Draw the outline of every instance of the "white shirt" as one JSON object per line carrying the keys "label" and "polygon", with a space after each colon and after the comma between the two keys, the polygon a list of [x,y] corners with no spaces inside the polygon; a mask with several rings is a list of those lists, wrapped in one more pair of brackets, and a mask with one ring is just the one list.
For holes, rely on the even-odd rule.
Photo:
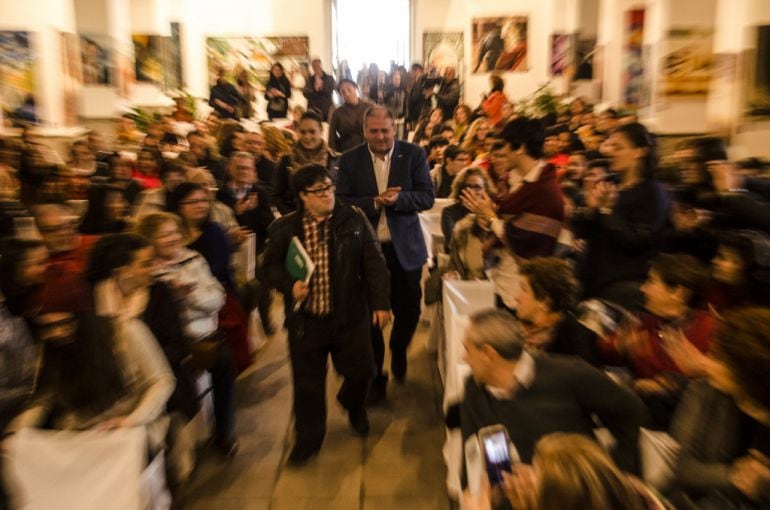
{"label": "white shirt", "polygon": [[[377,186],[379,195],[388,189],[388,181],[392,157],[395,145],[395,142],[389,151],[382,160],[378,157],[369,149],[372,160]],[[387,223],[387,220],[385,212],[380,205],[375,203],[375,208],[380,209],[381,213],[376,231],[379,242],[390,242],[391,238]]]}
{"label": "white shirt", "polygon": [[533,384],[536,374],[535,360],[529,352],[523,351],[519,359],[513,372],[513,375],[516,382],[516,388],[498,388],[487,386],[485,387],[493,397],[498,400],[505,400],[513,398],[518,388],[529,388]]}

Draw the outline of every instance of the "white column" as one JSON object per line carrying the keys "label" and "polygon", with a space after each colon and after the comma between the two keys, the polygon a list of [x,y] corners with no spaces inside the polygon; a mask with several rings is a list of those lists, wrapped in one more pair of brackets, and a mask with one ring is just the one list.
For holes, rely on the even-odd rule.
{"label": "white column", "polygon": [[29,31],[31,38],[31,44],[36,57],[36,61],[33,69],[36,83],[36,99],[38,107],[38,115],[45,124],[53,126],[62,126],[64,122],[64,98],[62,80],[63,66],[62,68],[61,32],[75,33],[75,26],[73,5],[71,0],[36,0],[32,2],[24,2],[16,0],[0,0],[0,30]]}

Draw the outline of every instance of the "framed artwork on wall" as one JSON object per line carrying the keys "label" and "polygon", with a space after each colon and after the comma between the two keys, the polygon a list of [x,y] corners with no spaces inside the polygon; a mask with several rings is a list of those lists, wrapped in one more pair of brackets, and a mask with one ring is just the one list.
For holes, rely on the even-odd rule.
{"label": "framed artwork on wall", "polygon": [[245,70],[251,78],[253,84],[265,85],[268,80],[270,68],[274,62],[281,62],[290,81],[294,83],[296,77],[300,72],[301,65],[309,63],[309,38],[305,36],[279,36],[277,37],[213,37],[207,38],[207,51],[209,82],[211,86],[215,81],[218,68],[223,68],[227,79],[234,82],[236,76]]}
{"label": "framed artwork on wall", "polygon": [[526,72],[528,68],[527,54],[528,28],[528,16],[509,16],[505,17],[472,18],[471,43],[472,54],[471,67],[472,73],[477,74],[495,71],[508,72]]}
{"label": "framed artwork on wall", "polygon": [[427,67],[433,67],[437,70],[439,74],[443,74],[444,69],[451,66],[456,68],[456,74],[461,80],[464,72],[464,37],[462,32],[426,32],[423,33],[423,65]]}
{"label": "framed artwork on wall", "polygon": [[28,95],[34,95],[36,91],[36,82],[33,68],[35,55],[31,43],[31,33],[24,31],[0,31],[0,101],[4,109],[14,110],[20,107]]}
{"label": "framed artwork on wall", "polygon": [[164,38],[158,35],[132,34],[132,40],[134,47],[134,74],[137,82],[151,83],[162,86],[164,83],[164,67],[168,64],[164,58]]}
{"label": "framed artwork on wall", "polygon": [[83,80],[84,85],[110,85],[112,82],[112,75],[113,67],[112,56],[113,46],[111,38],[106,35],[92,34],[94,35],[81,35],[81,39],[80,43]]}
{"label": "framed artwork on wall", "polygon": [[622,87],[622,104],[628,108],[637,108],[642,102],[642,92],[644,75],[643,54],[643,40],[645,13],[645,9],[633,9],[625,12],[625,19],[623,42]]}
{"label": "framed artwork on wall", "polygon": [[713,38],[711,29],[685,28],[674,28],[669,31],[663,47],[661,64],[660,97],[672,100],[706,100],[712,75],[713,61]]}
{"label": "framed artwork on wall", "polygon": [[560,76],[574,71],[575,51],[575,38],[574,34],[554,33],[551,38],[551,55],[550,68],[552,76]]}

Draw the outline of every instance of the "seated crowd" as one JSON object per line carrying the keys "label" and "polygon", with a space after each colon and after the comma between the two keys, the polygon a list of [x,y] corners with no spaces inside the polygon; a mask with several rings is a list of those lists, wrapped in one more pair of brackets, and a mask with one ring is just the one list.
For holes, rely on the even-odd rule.
{"label": "seated crowd", "polygon": [[[75,430],[145,427],[151,454],[165,453],[168,484],[174,495],[194,468],[196,445],[188,426],[201,411],[201,375],[207,374],[213,406],[213,445],[226,457],[237,454],[235,380],[255,359],[251,313],[257,313],[268,336],[279,326],[269,319],[273,288],[286,296],[286,317],[293,317],[307,292],[282,281],[283,253],[275,254],[270,237],[288,229],[278,220],[337,190],[338,201],[360,206],[366,216],[335,209],[336,220],[359,236],[374,269],[401,259],[404,275],[423,270],[407,266],[395,239],[381,250],[382,230],[396,238],[396,216],[430,208],[434,197],[442,200],[441,224],[444,240],[434,249],[431,273],[424,283],[426,304],[440,302],[442,285],[453,280],[491,280],[498,308],[473,314],[463,341],[470,373],[463,400],[447,415],[447,425],[471,440],[485,427],[503,425],[521,460],[498,484],[483,483],[462,496],[467,508],[564,509],[605,508],[769,508],[770,493],[770,396],[765,378],[770,369],[770,180],[761,161],[730,162],[722,139],[706,137],[684,140],[668,158],[659,158],[657,138],[630,114],[596,110],[578,98],[547,119],[520,117],[505,95],[503,79],[493,74],[490,92],[476,109],[462,103],[454,68],[439,76],[418,66],[338,81],[343,106],[329,108],[334,82],[315,61],[304,92],[312,108],[295,114],[288,128],[265,122],[252,131],[240,123],[224,77],[212,93],[213,114],[180,130],[179,115],[157,116],[142,134],[123,117],[114,144],[95,132],[72,144],[68,163],[59,164],[48,148],[26,137],[0,139],[0,291],[0,423],[6,447],[24,427]],[[367,123],[384,121],[404,138],[410,133],[418,169],[432,193],[390,188],[377,176],[380,196],[356,197],[353,151],[368,143],[374,161],[378,133],[368,133]],[[640,444],[646,432],[664,434],[673,446],[660,453],[666,473],[648,481]],[[381,352],[374,352],[377,379],[369,381],[369,367],[335,366],[355,378],[358,395],[343,385],[339,400],[363,398],[362,380],[385,394]],[[287,116],[291,88],[274,66],[267,95],[270,120]],[[365,412],[350,404],[351,425],[359,433],[369,432]],[[292,458],[299,464],[319,449],[322,438]],[[406,359],[391,365],[394,379],[404,382]],[[373,307],[381,328],[390,320],[373,306],[374,291],[361,308]],[[241,251],[255,253],[256,268],[238,262]],[[411,314],[416,327],[419,310],[399,310],[394,302],[396,320]],[[597,429],[607,429],[613,440],[594,442]],[[373,106],[385,112],[381,117],[367,113]],[[270,274],[261,267],[266,252]],[[391,295],[399,283],[390,277]]]}

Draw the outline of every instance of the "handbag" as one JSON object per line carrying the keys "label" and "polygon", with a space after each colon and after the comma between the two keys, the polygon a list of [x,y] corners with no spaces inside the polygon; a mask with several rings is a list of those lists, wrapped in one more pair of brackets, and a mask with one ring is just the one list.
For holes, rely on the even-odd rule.
{"label": "handbag", "polygon": [[218,355],[218,351],[223,341],[220,334],[216,333],[210,337],[194,342],[190,347],[191,356],[190,365],[195,370],[207,371],[213,368],[217,361]]}

